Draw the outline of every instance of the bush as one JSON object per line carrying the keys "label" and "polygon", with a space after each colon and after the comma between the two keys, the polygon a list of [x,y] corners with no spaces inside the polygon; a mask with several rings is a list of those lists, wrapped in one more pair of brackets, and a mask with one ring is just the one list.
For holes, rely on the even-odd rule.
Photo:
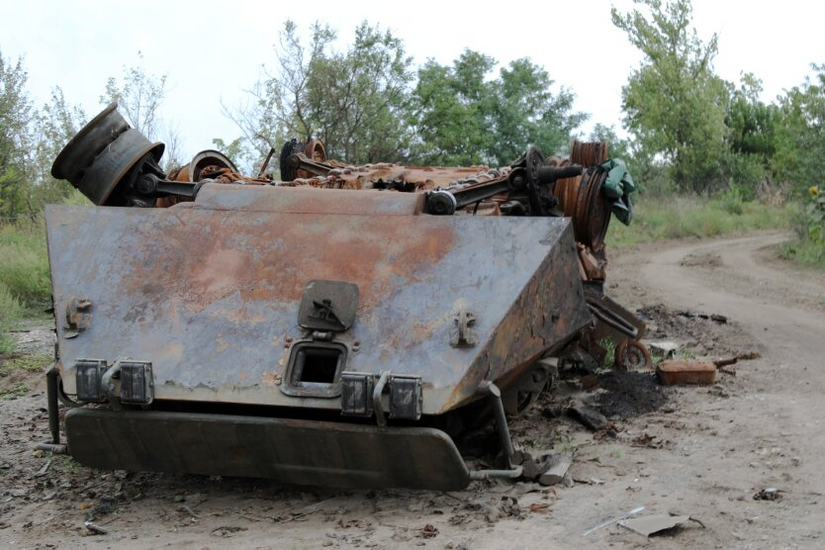
{"label": "bush", "polygon": [[794,221],[794,229],[798,237],[797,241],[785,244],[781,250],[782,256],[806,264],[825,265],[825,191],[818,186],[809,187],[806,203],[803,210]]}

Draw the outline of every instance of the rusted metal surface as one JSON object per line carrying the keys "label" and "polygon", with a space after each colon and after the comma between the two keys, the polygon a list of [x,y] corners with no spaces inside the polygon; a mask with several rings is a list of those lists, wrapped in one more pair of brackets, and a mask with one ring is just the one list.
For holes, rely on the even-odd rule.
{"label": "rusted metal surface", "polygon": [[[72,409],[66,416],[67,434],[72,455],[82,464],[103,469],[149,470],[192,474],[270,478],[285,483],[360,488],[405,487],[446,491],[463,489],[468,483],[470,472],[451,439],[444,432],[428,427],[379,428],[375,426],[251,416],[138,411],[117,412],[88,409]],[[216,442],[227,442],[234,450],[228,454],[218,453]]]}
{"label": "rusted metal surface", "polygon": [[[557,357],[598,356],[601,338],[640,339],[645,325],[604,295],[604,236],[610,216],[601,190],[605,172],[595,164],[608,153],[606,144],[571,144],[572,159],[546,159],[534,146],[508,167],[418,167],[384,163],[350,166],[328,160],[322,143],[289,141],[280,151],[282,181],[242,175],[219,151],[201,151],[188,165],[167,175],[160,170],[157,144],[138,142],[111,105],[62,152],[53,170],[76,185],[100,207],[48,206],[46,216],[59,354],[55,369],[66,396],[98,407],[77,409],[67,416],[68,450],[84,464],[100,467],[264,476],[287,482],[355,486],[415,486],[442,489],[462,488],[472,478],[519,476],[504,412],[521,412],[553,380]],[[490,399],[506,469],[469,473],[447,434],[431,427],[479,399]],[[105,162],[106,154],[90,150],[119,150],[118,162]],[[220,442],[203,434],[221,432]]]}
{"label": "rusted metal surface", "polygon": [[656,371],[658,377],[661,384],[666,385],[712,385],[715,381],[717,369],[716,365],[712,361],[708,361],[685,359],[672,359],[664,361],[657,366]]}
{"label": "rusted metal surface", "polygon": [[610,158],[608,152],[609,148],[607,142],[580,142],[574,139],[570,144],[570,162],[574,164],[579,164],[587,168],[598,166],[605,162]]}
{"label": "rusted metal surface", "polygon": [[[56,310],[63,311],[70,296],[85,295],[95,304],[95,323],[78,337],[66,340],[62,321],[57,329],[65,391],[74,393],[73,363],[82,358],[112,359],[122,356],[153,362],[157,400],[169,399],[330,408],[340,407],[338,402],[310,398],[297,401],[277,390],[290,354],[284,342],[304,336],[296,323],[299,303],[305,286],[312,279],[350,281],[362,292],[357,324],[340,341],[361,343],[358,353],[351,353],[347,369],[374,373],[386,365],[399,374],[421,374],[424,380],[424,414],[441,413],[471,398],[479,381],[512,377],[555,345],[570,338],[589,321],[578,276],[570,224],[564,219],[441,217],[415,215],[414,195],[358,192],[359,203],[350,203],[352,213],[319,215],[317,198],[329,199],[328,206],[356,195],[345,192],[207,184],[204,188],[205,205],[185,203],[166,209],[129,209],[50,206],[46,214]],[[478,345],[470,349],[449,346],[456,313],[466,308],[475,312]],[[254,197],[265,193],[282,199],[267,212]],[[397,199],[407,215],[383,215]],[[255,211],[233,207],[240,202],[255,206]],[[213,208],[216,193],[222,196],[220,208]]]}

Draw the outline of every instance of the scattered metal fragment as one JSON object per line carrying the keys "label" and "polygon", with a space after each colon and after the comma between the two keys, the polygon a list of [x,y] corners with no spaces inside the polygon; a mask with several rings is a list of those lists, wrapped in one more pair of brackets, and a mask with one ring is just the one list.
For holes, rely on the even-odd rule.
{"label": "scattered metal fragment", "polygon": [[633,517],[645,510],[645,506],[641,506],[631,510],[624,515],[615,517],[604,522],[584,532],[582,536],[586,537],[596,531],[622,520]]}
{"label": "scattered metal fragment", "polygon": [[690,520],[690,516],[652,515],[648,516],[617,521],[619,525],[646,537],[677,527],[677,526]]}
{"label": "scattered metal fragment", "polygon": [[108,534],[108,530],[89,521],[84,521],[84,525],[89,532],[93,534],[103,535]]}
{"label": "scattered metal fragment", "polygon": [[52,459],[48,459],[44,465],[32,476],[35,477],[40,477],[46,474],[52,462]]}
{"label": "scattered metal fragment", "polygon": [[670,341],[645,341],[650,350],[656,352],[666,359],[672,358],[677,351],[683,347],[683,344]]}
{"label": "scattered metal fragment", "polygon": [[728,320],[726,316],[721,315],[717,314],[712,314],[698,313],[686,310],[675,311],[676,315],[690,319],[695,320],[695,319],[710,320],[720,324],[726,324]]}
{"label": "scattered metal fragment", "polygon": [[760,500],[777,501],[782,499],[783,495],[781,494],[784,492],[776,488],[764,488],[752,496],[754,500]]}
{"label": "scattered metal fragment", "polygon": [[711,361],[694,360],[684,359],[673,359],[664,361],[657,366],[656,372],[661,384],[666,385],[712,385],[715,381],[717,369],[716,365]]}

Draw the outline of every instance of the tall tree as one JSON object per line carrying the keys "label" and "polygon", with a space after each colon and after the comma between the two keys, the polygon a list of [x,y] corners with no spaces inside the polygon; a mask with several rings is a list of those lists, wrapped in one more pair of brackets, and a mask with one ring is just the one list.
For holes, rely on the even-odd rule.
{"label": "tall tree", "polygon": [[497,78],[489,78],[496,64],[493,58],[467,49],[451,66],[442,66],[431,60],[420,69],[418,83],[413,93],[414,104],[413,119],[418,135],[415,158],[421,162],[439,164],[468,164],[487,163],[499,166],[509,164],[524,152],[528,144],[536,144],[547,154],[561,152],[573,131],[587,116],[572,110],[574,95],[563,87],[558,93],[553,93],[554,82],[546,71],[525,58],[516,60],[500,70]]}
{"label": "tall tree", "polygon": [[645,55],[641,66],[632,72],[622,91],[622,106],[628,128],[648,155],[661,155],[669,164],[672,177],[681,188],[702,192],[720,181],[718,167],[726,148],[725,106],[727,99],[726,85],[714,72],[712,62],[718,51],[715,33],[707,42],[702,41],[692,27],[692,8],[690,0],[674,0],[664,3],[660,0],[634,0],[645,9],[622,14],[614,7],[611,12],[614,25],[627,33],[629,41]]}
{"label": "tall tree", "polygon": [[167,170],[181,165],[183,161],[181,154],[179,133],[173,125],[161,116],[161,107],[167,95],[167,75],[155,75],[148,72],[143,65],[143,52],[138,52],[138,65],[130,67],[124,66],[120,78],[110,77],[100,98],[101,104],[107,104],[113,101],[118,101],[120,111],[131,125],[151,140],[157,140],[165,143],[164,166]]}
{"label": "tall tree", "polygon": [[473,165],[489,162],[488,153],[491,146],[492,107],[496,99],[494,89],[484,81],[496,64],[494,58],[466,49],[452,66],[443,66],[430,59],[418,70],[418,81],[413,93],[414,107],[411,117],[416,129],[416,141],[414,147],[414,161],[423,164],[459,165]]}
{"label": "tall tree", "polygon": [[51,165],[64,146],[73,138],[86,122],[86,115],[79,106],[72,106],[68,104],[60,87],[54,87],[52,91],[50,101],[44,105],[36,116],[34,122],[34,143],[31,176],[31,182],[34,186],[34,201],[38,209],[48,203],[61,201],[72,193],[72,187],[61,181],[55,180],[51,174]]}
{"label": "tall tree", "polygon": [[534,64],[527,57],[512,62],[501,70],[497,86],[497,99],[495,103],[493,134],[494,140],[490,154],[500,165],[509,163],[524,152],[528,144],[537,144],[545,154],[557,153],[567,145],[572,131],[587,119],[587,115],[572,111],[574,94],[563,87],[556,95],[551,90],[555,83],[543,68]]}
{"label": "tall tree", "polygon": [[31,123],[35,114],[26,87],[27,74],[24,68],[22,58],[13,63],[0,54],[0,217],[13,218],[25,212],[33,215],[35,207],[31,202],[29,177],[30,155],[32,138],[31,131]]}
{"label": "tall tree", "polygon": [[806,78],[804,83],[789,90],[780,98],[780,106],[782,117],[777,129],[776,146],[777,150],[773,160],[773,165],[779,177],[792,182],[797,190],[805,189],[822,181],[821,159],[825,157],[825,64],[810,64],[814,74]]}
{"label": "tall tree", "polygon": [[356,28],[353,45],[342,51],[333,49],[337,34],[327,26],[313,25],[308,45],[303,43],[293,22],[287,20],[276,49],[277,66],[250,90],[252,102],[238,109],[225,109],[241,129],[249,143],[263,155],[272,147],[277,147],[287,136],[301,139],[320,138],[325,142],[328,155],[348,162],[361,163],[383,160],[401,160],[408,155],[409,131],[404,121],[410,78],[410,58],[406,56],[402,41],[389,32],[363,22]]}

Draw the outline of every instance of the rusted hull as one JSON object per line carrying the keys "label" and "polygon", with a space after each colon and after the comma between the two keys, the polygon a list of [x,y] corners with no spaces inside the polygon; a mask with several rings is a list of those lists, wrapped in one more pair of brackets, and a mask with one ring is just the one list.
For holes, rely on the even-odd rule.
{"label": "rusted hull", "polygon": [[[568,220],[560,218],[433,216],[419,214],[418,196],[412,194],[301,189],[212,184],[205,186],[197,201],[163,209],[49,206],[46,216],[63,386],[68,395],[76,394],[77,362],[87,358],[113,363],[118,357],[147,362],[152,366],[155,401],[199,401],[336,410],[342,406],[340,396],[290,395],[284,387],[294,345],[309,335],[297,322],[299,305],[308,283],[314,280],[343,281],[356,285],[360,294],[354,325],[335,339],[347,351],[343,370],[377,375],[382,371],[422,378],[424,414],[441,414],[472,399],[481,381],[509,381],[539,357],[570,340],[590,321],[578,273],[572,229]],[[90,301],[88,327],[74,335],[67,323],[67,311],[78,297]],[[453,345],[457,314],[474,313],[474,345]]]}

